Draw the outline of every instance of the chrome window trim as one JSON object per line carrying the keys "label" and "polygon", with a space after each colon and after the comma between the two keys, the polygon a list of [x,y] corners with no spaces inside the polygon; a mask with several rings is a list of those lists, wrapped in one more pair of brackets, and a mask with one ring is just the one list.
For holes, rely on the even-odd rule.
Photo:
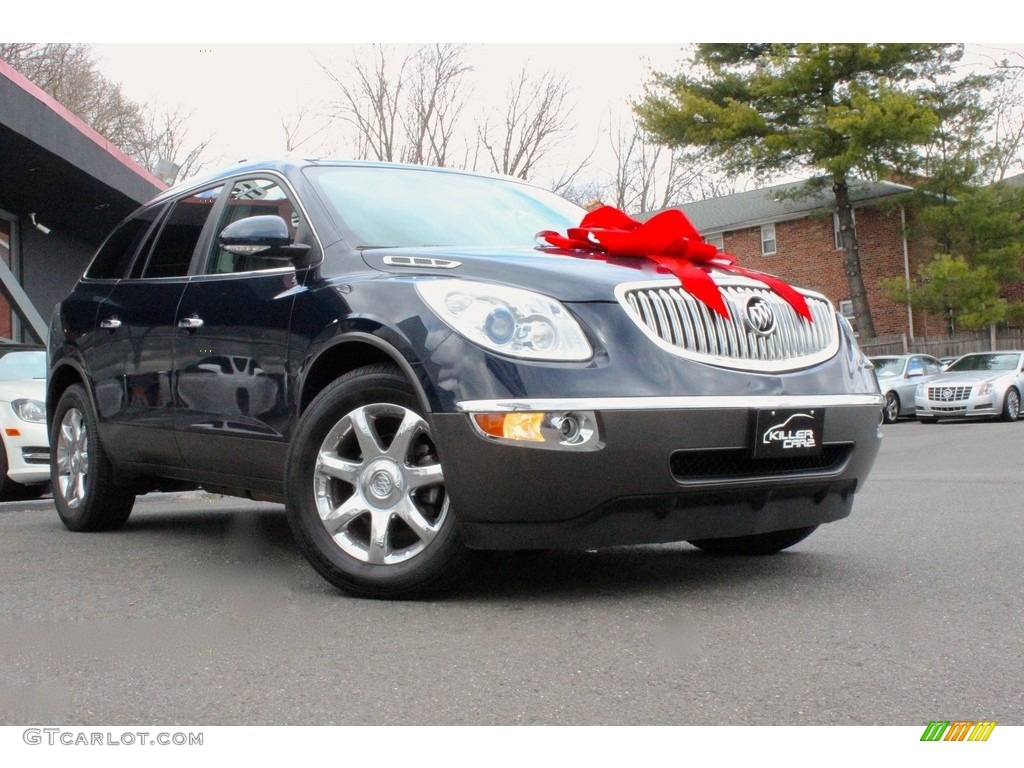
{"label": "chrome window trim", "polygon": [[598,411],[705,410],[744,410],[768,408],[853,407],[867,406],[882,407],[884,400],[881,394],[809,395],[716,396],[622,397],[588,398],[577,399],[561,398],[469,400],[456,403],[457,410],[467,413],[490,412],[575,411],[583,410]]}

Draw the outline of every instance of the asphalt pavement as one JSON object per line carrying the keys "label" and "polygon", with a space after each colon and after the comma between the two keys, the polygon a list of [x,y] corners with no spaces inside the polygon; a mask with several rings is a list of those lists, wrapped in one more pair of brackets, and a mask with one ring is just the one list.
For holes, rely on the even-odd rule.
{"label": "asphalt pavement", "polygon": [[922,725],[932,720],[996,720],[1001,725],[1024,725],[1024,572],[1021,555],[1024,532],[1024,423],[900,423],[884,426],[883,451],[849,518],[823,527],[789,551],[767,558],[739,559],[708,555],[684,544],[584,552],[497,553],[479,557],[471,576],[450,595],[425,601],[383,602],[349,598],[326,583],[301,558],[291,540],[282,507],[200,493],[142,496],[123,531],[81,535],[64,530],[49,499],[0,505],[0,724],[330,725],[508,725],[512,724],[737,725]]}

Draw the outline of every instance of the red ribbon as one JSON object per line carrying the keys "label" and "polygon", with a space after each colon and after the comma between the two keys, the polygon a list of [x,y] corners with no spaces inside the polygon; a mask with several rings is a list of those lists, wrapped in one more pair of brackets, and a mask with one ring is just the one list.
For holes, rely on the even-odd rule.
{"label": "red ribbon", "polygon": [[735,256],[717,252],[716,247],[705,242],[682,211],[675,209],[666,210],[641,223],[612,206],[604,206],[586,214],[578,227],[568,229],[566,237],[552,231],[539,232],[538,236],[554,247],[567,250],[585,250],[613,257],[633,257],[649,259],[675,276],[686,291],[725,318],[729,318],[727,306],[718,287],[708,272],[711,266],[760,281],[782,297],[801,317],[814,321],[803,295],[779,278],[737,266]]}

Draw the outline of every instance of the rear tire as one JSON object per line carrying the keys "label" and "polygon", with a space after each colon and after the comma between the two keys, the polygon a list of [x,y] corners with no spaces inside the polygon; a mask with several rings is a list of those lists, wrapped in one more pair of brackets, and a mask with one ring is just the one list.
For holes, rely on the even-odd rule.
{"label": "rear tire", "polygon": [[113,530],[122,527],[130,515],[136,494],[129,489],[115,484],[113,480],[113,470],[99,437],[95,410],[84,388],[76,384],[65,390],[59,400],[55,410],[50,433],[51,457],[51,485],[57,511],[66,527],[73,531],[88,532]]}
{"label": "rear tire", "polygon": [[738,537],[712,539],[692,540],[690,544],[702,550],[716,554],[740,556],[758,556],[774,554],[803,540],[816,530],[817,526],[806,527]]}
{"label": "rear tire", "polygon": [[289,524],[300,548],[314,569],[338,588],[362,597],[397,599],[417,597],[443,589],[461,574],[469,556],[461,541],[458,526],[445,488],[443,467],[430,428],[414,390],[399,370],[389,365],[372,365],[352,371],[331,384],[315,398],[303,415],[293,440],[286,473]]}

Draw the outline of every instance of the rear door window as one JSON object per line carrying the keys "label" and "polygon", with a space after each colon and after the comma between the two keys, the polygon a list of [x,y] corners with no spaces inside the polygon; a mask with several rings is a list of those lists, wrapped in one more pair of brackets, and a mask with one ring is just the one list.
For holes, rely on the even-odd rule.
{"label": "rear door window", "polygon": [[154,224],[167,209],[167,203],[144,209],[131,217],[118,226],[102,245],[86,272],[86,277],[92,279],[119,279],[124,277],[140,245]]}
{"label": "rear door window", "polygon": [[192,259],[206,224],[217,200],[221,187],[217,187],[178,200],[164,222],[146,259],[140,258],[133,269],[131,277],[154,278],[180,277],[188,274]]}

